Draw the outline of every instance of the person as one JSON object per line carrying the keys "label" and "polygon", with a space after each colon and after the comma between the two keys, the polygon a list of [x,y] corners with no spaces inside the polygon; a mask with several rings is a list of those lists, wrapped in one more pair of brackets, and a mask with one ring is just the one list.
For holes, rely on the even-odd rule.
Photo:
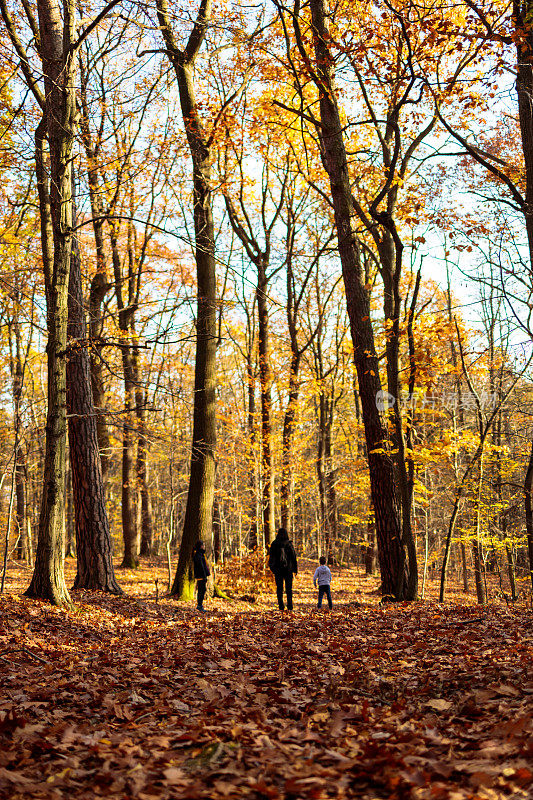
{"label": "person", "polygon": [[331,582],[331,572],[327,565],[325,556],[321,556],[319,560],[319,565],[315,571],[313,579],[314,587],[316,588],[318,582],[318,603],[317,608],[320,609],[322,605],[322,601],[325,593],[327,598],[329,609],[332,610],[332,605],[331,590],[330,586]]}
{"label": "person", "polygon": [[269,568],[273,573],[275,578],[278,603],[280,610],[284,610],[283,590],[285,586],[287,605],[289,611],[293,609],[293,597],[292,593],[293,581],[293,575],[297,575],[298,570],[296,554],[292,543],[285,528],[281,527],[278,531],[277,536],[270,546],[269,555]]}
{"label": "person", "polygon": [[200,612],[205,612],[203,605],[207,587],[207,579],[210,574],[210,572],[205,555],[205,543],[200,539],[193,548],[193,561],[194,577],[197,582],[197,607]]}

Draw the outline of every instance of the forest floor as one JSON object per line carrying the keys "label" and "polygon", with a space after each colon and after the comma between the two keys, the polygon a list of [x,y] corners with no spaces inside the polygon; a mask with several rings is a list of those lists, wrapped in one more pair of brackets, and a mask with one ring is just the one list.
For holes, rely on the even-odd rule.
{"label": "forest floor", "polygon": [[[310,561],[296,579],[294,613],[277,611],[272,583],[252,573],[239,579],[234,565],[219,580],[251,601],[208,599],[208,614],[161,596],[167,581],[165,566],[145,563],[139,571],[116,570],[126,596],[118,597],[81,591],[72,593],[73,607],[62,610],[22,597],[32,571],[10,563],[6,592],[0,598],[0,798],[154,799],[159,798],[280,800],[352,798],[367,800],[515,800],[533,797],[533,612],[526,604],[477,606],[471,597],[452,594],[445,605],[434,601],[380,606],[376,580],[353,570],[336,571],[333,585],[334,611],[316,611]],[[75,564],[67,560],[67,577],[72,582]],[[429,584],[429,597],[435,597],[436,586]]]}

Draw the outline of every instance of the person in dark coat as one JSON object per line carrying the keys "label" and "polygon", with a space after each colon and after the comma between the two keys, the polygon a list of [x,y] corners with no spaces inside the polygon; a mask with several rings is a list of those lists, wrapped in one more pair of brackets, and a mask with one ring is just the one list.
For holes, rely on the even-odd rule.
{"label": "person in dark coat", "polygon": [[197,604],[198,610],[204,612],[203,602],[205,597],[207,585],[207,579],[210,574],[210,572],[205,555],[205,543],[200,539],[193,548],[193,561],[194,577],[197,582]]}
{"label": "person in dark coat", "polygon": [[293,609],[292,587],[293,585],[293,575],[297,575],[297,560],[295,551],[292,543],[285,528],[280,528],[275,539],[270,546],[269,555],[269,567],[275,577],[278,603],[280,610],[284,610],[283,591],[285,585],[287,604],[288,611]]}

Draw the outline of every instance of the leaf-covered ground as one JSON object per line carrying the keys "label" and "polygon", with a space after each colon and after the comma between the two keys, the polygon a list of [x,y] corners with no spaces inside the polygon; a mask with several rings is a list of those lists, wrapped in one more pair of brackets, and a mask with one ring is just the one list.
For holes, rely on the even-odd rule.
{"label": "leaf-covered ground", "polygon": [[190,606],[154,597],[154,574],[164,583],[164,570],[146,567],[137,574],[120,572],[127,597],[75,592],[73,609],[61,610],[21,597],[17,591],[27,584],[27,574],[11,571],[7,594],[0,597],[0,798],[140,798],[252,798],[352,798],[404,800],[479,800],[533,798],[533,638],[531,609],[426,602],[379,607],[374,582],[353,571],[344,571],[334,587],[334,612],[314,611],[310,571],[298,577],[296,610],[290,614],[276,611],[273,593],[263,591],[253,602],[209,600],[210,613],[201,616]]}

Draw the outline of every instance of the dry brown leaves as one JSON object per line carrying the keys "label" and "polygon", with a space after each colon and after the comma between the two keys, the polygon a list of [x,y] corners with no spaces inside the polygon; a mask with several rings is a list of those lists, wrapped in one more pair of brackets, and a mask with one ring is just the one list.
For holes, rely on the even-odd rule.
{"label": "dry brown leaves", "polygon": [[533,794],[533,694],[531,610],[439,604],[432,602],[380,607],[359,592],[363,579],[352,574],[352,592],[346,572],[332,613],[314,611],[309,572],[298,578],[298,606],[293,614],[277,612],[272,595],[262,595],[259,603],[210,602],[212,612],[202,617],[190,607],[168,602],[76,592],[74,609],[60,610],[12,594],[0,598],[0,797],[15,800],[34,798],[182,798],[281,798],[353,798],[403,800],[486,800],[531,798]]}

